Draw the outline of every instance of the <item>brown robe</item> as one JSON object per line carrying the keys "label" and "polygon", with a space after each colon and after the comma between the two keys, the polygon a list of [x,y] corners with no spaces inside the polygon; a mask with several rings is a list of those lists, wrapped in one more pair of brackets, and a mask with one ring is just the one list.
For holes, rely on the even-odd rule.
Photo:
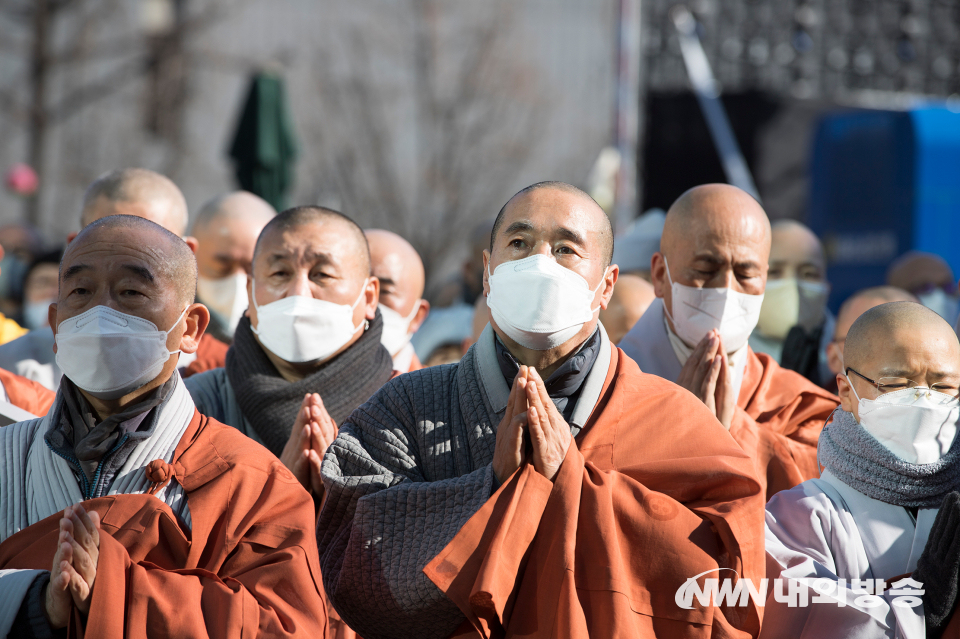
{"label": "brown robe", "polygon": [[709,570],[714,577],[733,574],[717,568],[729,568],[759,584],[764,575],[763,530],[763,497],[750,460],[699,400],[664,379],[641,373],[635,362],[615,348],[605,388],[587,424],[570,447],[554,483],[526,464],[507,481],[462,528],[450,543],[423,571],[464,613],[468,620],[454,636],[515,637],[756,637],[763,611],[754,605],[733,609],[694,606],[690,611],[677,606],[674,595],[687,579]]}
{"label": "brown robe", "polygon": [[[159,462],[158,488],[164,472],[171,473],[185,490],[193,526],[184,531],[169,507],[151,495],[115,495],[82,502],[88,510],[97,510],[102,520],[99,562],[87,620],[74,613],[70,635],[110,639],[124,637],[324,637],[327,620],[315,538],[312,500],[286,468],[266,450],[238,432],[196,412],[169,465]],[[0,568],[50,570],[57,543],[60,513],[18,532],[0,544]]]}
{"label": "brown robe", "polygon": [[755,461],[759,477],[767,498],[782,490],[791,488],[808,479],[819,477],[820,471],[817,461],[817,442],[825,422],[839,404],[839,398],[815,385],[797,373],[780,367],[769,355],[756,353],[749,348],[735,415],[729,433]]}
{"label": "brown robe", "polygon": [[12,404],[38,417],[46,415],[56,396],[54,392],[38,383],[4,369],[0,369],[0,380]]}
{"label": "brown robe", "polygon": [[204,333],[201,339],[196,355],[196,359],[181,371],[181,375],[184,379],[196,374],[225,366],[225,359],[229,346],[208,333]]}

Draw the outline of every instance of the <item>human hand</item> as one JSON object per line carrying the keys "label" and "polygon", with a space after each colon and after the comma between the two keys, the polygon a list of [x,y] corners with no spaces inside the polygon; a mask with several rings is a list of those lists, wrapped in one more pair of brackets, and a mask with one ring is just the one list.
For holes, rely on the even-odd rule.
{"label": "human hand", "polygon": [[320,472],[323,454],[336,437],[338,429],[324,407],[319,394],[311,393],[304,397],[289,438],[279,458],[309,492],[317,496],[322,496],[323,489]]}
{"label": "human hand", "polygon": [[731,377],[726,370],[727,360],[718,331],[714,329],[702,339],[684,365],[676,383],[691,392],[713,412],[725,427],[729,429],[736,405],[736,397],[732,402],[727,400],[733,395],[733,386]]}
{"label": "human hand", "polygon": [[69,552],[70,558],[67,564],[67,571],[70,575],[69,590],[73,603],[84,616],[89,612],[91,595],[96,576],[99,554],[99,539],[100,523],[99,514],[95,512],[87,513],[82,505],[78,503],[66,509],[60,523],[61,536],[70,548]]}
{"label": "human hand", "polygon": [[70,591],[70,584],[71,578],[70,563],[72,559],[72,545],[66,541],[66,533],[61,529],[59,534],[57,550],[52,563],[50,580],[45,589],[44,598],[46,615],[51,626],[56,629],[63,628],[67,626],[73,606],[73,601]]}
{"label": "human hand", "polygon": [[527,407],[527,426],[532,446],[532,459],[535,469],[548,479],[554,480],[564,459],[572,438],[569,425],[559,412],[548,394],[544,382],[535,368],[530,368],[526,385]]}
{"label": "human hand", "polygon": [[497,428],[495,450],[492,465],[497,481],[502,485],[520,466],[523,462],[525,457],[524,446],[524,432],[527,422],[527,399],[525,390],[527,383],[528,367],[522,365],[513,383],[507,403],[505,414]]}

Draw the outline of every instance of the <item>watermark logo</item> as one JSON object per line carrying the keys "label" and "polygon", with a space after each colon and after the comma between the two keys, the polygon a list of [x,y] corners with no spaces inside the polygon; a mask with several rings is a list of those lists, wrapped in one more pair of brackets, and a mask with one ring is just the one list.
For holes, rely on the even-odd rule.
{"label": "watermark logo", "polygon": [[[811,604],[832,604],[839,607],[852,606],[859,608],[872,608],[884,605],[885,601],[890,605],[903,608],[912,608],[922,604],[923,584],[907,577],[888,585],[883,579],[778,578],[773,580],[772,591],[774,601],[785,604],[789,607],[806,607]],[[699,607],[721,606],[734,607],[746,607],[752,601],[755,606],[764,607],[772,580],[760,579],[759,588],[750,578],[741,578],[735,570],[728,568],[718,568],[705,571],[686,580],[678,589],[675,596],[675,602],[678,607],[689,610],[694,608],[694,600]],[[719,578],[722,571],[733,573],[734,577]],[[717,572],[716,578],[705,576]]]}

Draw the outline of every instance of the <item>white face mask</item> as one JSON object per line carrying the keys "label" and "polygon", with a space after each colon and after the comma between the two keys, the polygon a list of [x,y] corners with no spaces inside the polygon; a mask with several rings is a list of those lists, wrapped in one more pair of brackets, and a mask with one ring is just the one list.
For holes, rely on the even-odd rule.
{"label": "white face mask", "polygon": [[671,299],[672,313],[668,311],[668,316],[672,321],[677,335],[690,347],[696,347],[699,343],[711,330],[718,329],[724,347],[727,353],[735,352],[745,345],[750,334],[757,324],[764,295],[748,295],[726,288],[700,288],[683,285],[673,282],[665,256],[663,257],[672,295]]}
{"label": "white face mask", "polygon": [[544,255],[538,254],[523,259],[500,264],[488,278],[490,289],[487,300],[491,315],[501,330],[520,345],[535,350],[548,350],[564,343],[575,335],[600,307],[592,307],[596,292],[604,283],[604,278],[592,292],[586,280],[577,273],[560,265],[554,260]]}
{"label": "white face mask", "polygon": [[197,289],[199,300],[214,311],[226,322],[228,331],[232,334],[248,305],[246,289],[247,276],[243,271],[223,278],[213,279],[198,276]]}
{"label": "white face mask", "polygon": [[180,352],[167,350],[167,336],[181,323],[188,305],[168,331],[162,331],[148,320],[121,312],[101,305],[62,322],[57,326],[56,343],[57,347],[56,362],[66,376],[79,388],[100,399],[117,399],[149,383],[159,375],[170,356]]}
{"label": "white face mask", "polygon": [[957,297],[947,294],[941,287],[934,290],[918,295],[918,299],[922,305],[935,312],[948,322],[953,323],[957,318],[960,307],[960,301]]}
{"label": "white face mask", "polygon": [[793,277],[767,281],[757,325],[757,329],[762,335],[775,339],[784,339],[792,327],[799,326],[809,333],[823,323],[826,304],[830,289],[827,283],[799,280]]}
{"label": "white face mask", "polygon": [[26,303],[23,308],[23,317],[25,327],[32,330],[38,329],[47,326],[49,308],[52,303],[56,302],[56,299],[43,300],[43,301]]}
{"label": "white face mask", "polygon": [[366,286],[362,287],[359,295],[353,305],[345,305],[303,296],[289,296],[262,306],[255,304],[255,282],[253,286],[254,304],[257,315],[257,327],[251,327],[261,344],[282,360],[293,363],[322,362],[329,358],[346,344],[366,324],[363,320],[355,327],[353,323],[353,311],[364,297]]}
{"label": "white face mask", "polygon": [[946,394],[924,387],[909,388],[883,394],[874,400],[860,399],[848,375],[847,380],[858,402],[859,423],[880,443],[900,459],[913,464],[930,464],[938,461],[949,451],[957,432],[957,421],[960,416],[960,401]]}
{"label": "white face mask", "polygon": [[420,307],[419,299],[407,317],[403,317],[396,311],[380,303],[379,308],[383,321],[383,326],[381,338],[381,343],[393,357],[408,344],[411,338],[409,327]]}

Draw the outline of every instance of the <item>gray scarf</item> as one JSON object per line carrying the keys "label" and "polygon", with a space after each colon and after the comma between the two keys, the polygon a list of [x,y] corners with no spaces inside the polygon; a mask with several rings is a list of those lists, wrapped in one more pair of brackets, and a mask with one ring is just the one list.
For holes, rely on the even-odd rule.
{"label": "gray scarf", "polygon": [[837,408],[820,435],[818,447],[818,462],[844,483],[867,496],[889,504],[910,508],[926,508],[939,507],[945,495],[950,492],[960,490],[960,447],[955,441],[946,455],[938,461],[930,464],[911,464],[899,458],[881,444],[858,423],[853,414]]}

